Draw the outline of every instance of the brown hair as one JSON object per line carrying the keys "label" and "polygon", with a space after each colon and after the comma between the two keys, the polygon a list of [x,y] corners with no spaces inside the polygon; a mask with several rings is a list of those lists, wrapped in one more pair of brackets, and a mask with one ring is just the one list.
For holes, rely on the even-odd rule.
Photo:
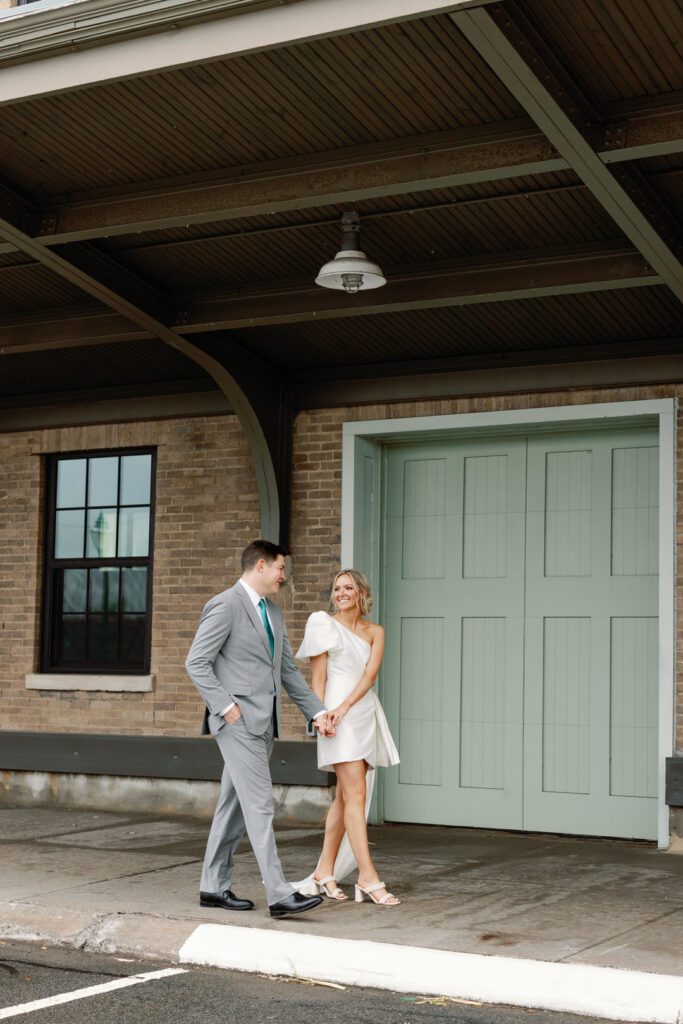
{"label": "brown hair", "polygon": [[372,605],[372,597],[369,584],[363,573],[354,569],[342,569],[336,573],[332,581],[330,596],[330,607],[333,612],[337,610],[334,604],[333,595],[334,588],[338,579],[343,575],[348,575],[352,579],[359,598],[358,604],[362,617],[368,614]]}
{"label": "brown hair", "polygon": [[268,541],[262,539],[258,539],[249,543],[242,553],[241,560],[242,571],[245,572],[255,567],[259,560],[264,559],[269,565],[280,555],[286,556],[288,553],[285,548]]}

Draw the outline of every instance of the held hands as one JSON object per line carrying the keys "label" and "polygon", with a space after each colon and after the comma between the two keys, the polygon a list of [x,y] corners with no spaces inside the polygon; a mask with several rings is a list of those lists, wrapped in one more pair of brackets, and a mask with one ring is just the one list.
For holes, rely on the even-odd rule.
{"label": "held hands", "polygon": [[348,710],[347,706],[342,704],[335,709],[327,712],[314,720],[313,724],[318,730],[321,735],[332,737],[336,734],[337,726],[340,724]]}
{"label": "held hands", "polygon": [[332,721],[331,714],[330,712],[325,712],[313,720],[313,727],[318,730],[320,735],[331,737],[335,735],[336,729]]}
{"label": "held hands", "polygon": [[337,708],[328,712],[328,717],[334,730],[335,730],[342,721],[349,709],[349,707],[345,704],[340,704]]}

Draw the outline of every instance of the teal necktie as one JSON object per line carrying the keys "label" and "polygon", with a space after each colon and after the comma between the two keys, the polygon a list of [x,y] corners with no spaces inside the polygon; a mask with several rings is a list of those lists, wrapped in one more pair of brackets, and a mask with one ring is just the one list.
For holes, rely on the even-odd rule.
{"label": "teal necktie", "polygon": [[271,656],[274,657],[275,642],[274,637],[267,613],[265,599],[261,598],[258,605],[265,630],[268,638]]}

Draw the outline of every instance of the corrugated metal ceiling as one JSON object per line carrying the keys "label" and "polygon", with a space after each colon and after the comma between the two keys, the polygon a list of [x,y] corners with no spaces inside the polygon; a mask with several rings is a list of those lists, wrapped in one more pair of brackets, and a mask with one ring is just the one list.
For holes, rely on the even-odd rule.
{"label": "corrugated metal ceiling", "polygon": [[[362,245],[369,256],[385,266],[405,266],[483,255],[620,238],[620,232],[589,192],[576,186],[565,189],[527,193],[491,202],[452,201],[448,193],[432,193],[433,207],[413,205],[411,196],[403,197],[408,210],[392,209],[362,217]],[[341,207],[320,209],[321,221],[284,230],[260,228],[235,234],[234,224],[224,225],[231,233],[195,241],[126,249],[116,245],[116,259],[150,279],[185,291],[293,278],[313,278],[322,263],[333,256],[339,245]]]}
{"label": "corrugated metal ceiling", "polygon": [[5,266],[0,269],[0,318],[11,314],[35,312],[56,307],[92,305],[91,300],[84,296],[83,291],[40,265],[33,263]]}
{"label": "corrugated metal ceiling", "polygon": [[4,173],[37,197],[280,158],[523,116],[523,112],[447,16],[441,16],[198,66],[0,108],[0,138]]}
{"label": "corrugated metal ceiling", "polygon": [[155,385],[161,382],[192,381],[199,382],[203,385],[212,379],[195,363],[161,342],[150,340],[37,352],[29,352],[3,356],[0,377],[0,395],[29,394],[41,395],[59,391],[74,392],[77,401],[78,392],[96,388],[108,388],[123,387],[134,390],[140,385]]}
{"label": "corrugated metal ceiling", "polygon": [[544,0],[520,0],[520,6],[552,44],[575,79],[581,82],[596,102],[607,102],[662,93],[683,88],[683,3],[679,0],[575,0],[570,3],[548,2]]}
{"label": "corrugated metal ceiling", "polygon": [[438,358],[515,350],[559,348],[572,345],[594,345],[597,341],[606,342],[674,336],[681,332],[680,305],[665,287],[652,286],[645,288],[593,293],[376,315],[365,317],[264,327],[234,333],[242,345],[269,362],[289,370],[335,365],[339,366],[390,361]]}

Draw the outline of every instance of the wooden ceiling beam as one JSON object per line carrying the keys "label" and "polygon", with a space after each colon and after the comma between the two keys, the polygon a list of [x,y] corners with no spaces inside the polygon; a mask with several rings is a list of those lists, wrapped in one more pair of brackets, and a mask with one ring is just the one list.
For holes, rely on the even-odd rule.
{"label": "wooden ceiling beam", "polygon": [[603,126],[597,133],[596,148],[601,159],[606,164],[672,155],[683,151],[683,89],[671,93],[606,104],[597,110]]}
{"label": "wooden ceiling beam", "polygon": [[109,343],[148,339],[154,336],[149,331],[139,328],[126,317],[106,309],[98,311],[88,307],[49,310],[32,317],[3,318],[0,322],[0,356],[26,352],[74,348]]}
{"label": "wooden ceiling beam", "polygon": [[[512,121],[450,130],[410,138],[315,154],[299,160],[279,160],[196,175],[187,175],[131,185],[124,189],[91,191],[51,201],[35,213],[34,239],[48,246],[113,236],[311,208],[565,170],[570,166],[529,117]],[[665,103],[660,99],[643,102],[607,109],[607,116],[596,129],[599,159],[608,164],[683,151],[683,93]],[[0,251],[12,251],[7,244]]]}
{"label": "wooden ceiling beam", "polygon": [[619,168],[619,178],[607,167],[592,141],[605,127],[559,61],[512,0],[507,0],[505,6],[484,10],[465,11],[451,16],[458,27],[592,193],[605,210],[679,299],[683,302],[683,265],[680,258],[680,241],[670,215],[659,208],[659,203],[644,181],[624,167]]}
{"label": "wooden ceiling beam", "polygon": [[189,176],[152,183],[142,183],[118,193],[72,196],[68,202],[44,210],[37,236],[42,243],[52,245],[71,241],[251,217],[444,188],[560,170],[568,166],[528,118],[503,124],[457,129],[414,138],[316,154],[299,160],[279,161],[228,169],[199,177]]}
{"label": "wooden ceiling beam", "polygon": [[312,282],[275,283],[264,289],[229,294],[218,292],[188,295],[189,315],[186,322],[177,328],[185,335],[211,330],[223,330],[462,305],[468,305],[661,284],[661,280],[639,254],[617,242],[611,245],[573,246],[551,251],[536,250],[532,252],[494,257],[475,258],[418,268],[385,268],[388,283],[383,288],[350,296],[345,293],[316,287]]}
{"label": "wooden ceiling beam", "polygon": [[[388,284],[381,289],[352,296],[316,287],[312,282],[285,281],[229,292],[215,290],[184,295],[184,314],[172,327],[178,336],[279,324],[343,318],[384,313],[648,286],[661,284],[661,280],[634,249],[617,242],[539,250],[503,256],[470,259],[418,268],[387,270]],[[54,310],[28,320],[24,317],[0,323],[0,355],[14,352],[130,340],[133,329],[123,316],[87,309],[79,316]],[[138,319],[138,326],[153,336],[151,327]]]}

